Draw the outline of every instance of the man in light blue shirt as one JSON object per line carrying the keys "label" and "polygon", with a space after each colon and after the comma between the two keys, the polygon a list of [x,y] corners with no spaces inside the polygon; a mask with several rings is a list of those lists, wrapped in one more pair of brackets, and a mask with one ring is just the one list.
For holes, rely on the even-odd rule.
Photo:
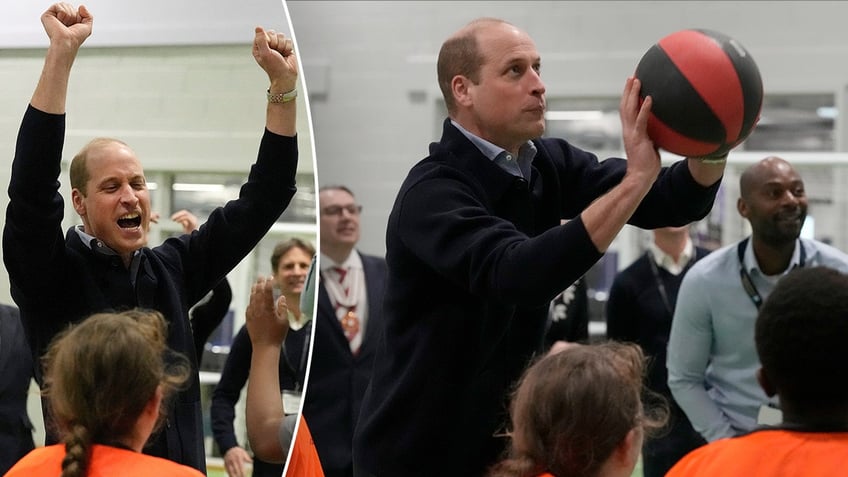
{"label": "man in light blue shirt", "polygon": [[754,429],[762,418],[777,407],[777,400],[769,400],[757,382],[756,373],[760,366],[754,343],[754,326],[759,306],[772,290],[779,279],[794,267],[825,266],[848,272],[848,255],[821,242],[799,238],[807,210],[807,200],[801,175],[786,161],[777,157],[767,157],[745,170],[740,178],[740,197],[737,204],[738,212],[751,223],[752,235],[742,241],[717,250],[694,265],[682,282],[674,315],[668,348],[667,363],[670,389],[674,398],[690,419],[694,428],[710,441],[741,434]]}

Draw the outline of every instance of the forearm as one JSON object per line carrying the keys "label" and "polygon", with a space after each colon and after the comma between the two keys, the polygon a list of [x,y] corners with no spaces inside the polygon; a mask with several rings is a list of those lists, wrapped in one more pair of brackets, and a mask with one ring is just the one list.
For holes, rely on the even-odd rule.
{"label": "forearm", "polygon": [[582,212],[581,217],[589,237],[599,252],[605,252],[617,235],[633,214],[650,189],[653,181],[634,175],[627,175],[619,184],[600,197]]}
{"label": "forearm", "polygon": [[69,45],[52,44],[48,49],[41,75],[31,100],[31,105],[37,109],[46,113],[59,114],[65,114],[67,93],[70,73],[77,52]]}
{"label": "forearm", "polygon": [[254,346],[248,384],[246,410],[246,418],[248,438],[252,448],[259,458],[270,461],[281,461],[285,455],[278,443],[278,429],[284,418],[280,393],[278,369],[280,357],[280,346]]}

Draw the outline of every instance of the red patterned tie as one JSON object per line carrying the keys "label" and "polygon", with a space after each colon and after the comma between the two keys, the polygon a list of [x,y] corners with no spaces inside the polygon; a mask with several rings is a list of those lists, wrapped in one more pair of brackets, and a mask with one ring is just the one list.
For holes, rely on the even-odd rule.
{"label": "red patterned tie", "polygon": [[349,285],[346,284],[345,279],[347,275],[347,269],[340,267],[334,267],[333,270],[337,273],[338,277],[338,281],[341,285],[343,290],[346,297],[349,295],[350,290]]}
{"label": "red patterned tie", "polygon": [[[356,313],[356,305],[348,306],[338,303],[336,306],[336,311],[340,321],[344,334],[349,342],[355,338],[359,331],[360,327],[359,319]],[[343,291],[346,298],[349,298],[350,286],[345,280],[348,275],[348,270],[340,267],[334,267],[333,269],[336,273],[338,277],[338,281]]]}

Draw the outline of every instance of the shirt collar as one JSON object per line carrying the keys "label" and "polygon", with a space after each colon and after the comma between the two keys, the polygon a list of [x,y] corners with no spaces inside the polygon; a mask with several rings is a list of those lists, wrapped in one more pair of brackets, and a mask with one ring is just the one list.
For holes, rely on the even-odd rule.
{"label": "shirt collar", "polygon": [[[77,233],[83,243],[91,250],[107,255],[120,255],[102,241],[91,235],[87,234],[84,230],[83,226],[74,227],[75,232]],[[133,257],[137,256],[140,252],[140,250],[133,251]]]}
{"label": "shirt collar", "polygon": [[357,251],[354,249],[342,263],[338,263],[330,257],[322,253],[320,256],[320,269],[322,273],[332,268],[337,268],[362,269],[363,267],[361,258]]}
{"label": "shirt collar", "polygon": [[503,148],[475,135],[467,130],[451,118],[451,123],[479,149],[482,154],[507,172],[511,174],[529,181],[530,177],[531,164],[537,152],[536,146],[529,140],[519,148],[518,154],[517,158]]}
{"label": "shirt collar", "polygon": [[[760,269],[754,253],[751,239],[749,238],[744,255],[744,262],[745,268],[749,273],[755,270],[762,276],[767,277]],[[800,239],[795,241],[794,250],[787,269],[777,275],[782,276],[800,264],[800,250],[799,245],[801,244]]]}
{"label": "shirt collar", "polygon": [[[81,240],[88,248],[93,250],[95,242],[99,242],[101,244],[96,238],[84,232],[83,226],[74,227],[75,232],[77,233]],[[103,243],[103,248],[104,247],[108,248]]]}
{"label": "shirt collar", "polygon": [[683,250],[679,258],[676,262],[673,257],[658,247],[655,242],[651,241],[649,245],[651,255],[657,266],[666,270],[674,275],[678,275],[683,271],[694,255],[694,246],[691,240],[687,236],[687,240]]}

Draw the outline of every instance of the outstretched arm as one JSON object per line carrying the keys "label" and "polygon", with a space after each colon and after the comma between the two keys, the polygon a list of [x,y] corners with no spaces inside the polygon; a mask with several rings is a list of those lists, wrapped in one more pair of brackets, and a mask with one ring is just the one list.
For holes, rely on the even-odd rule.
{"label": "outstretched arm", "polygon": [[[282,33],[278,33],[273,30],[266,31],[261,27],[256,27],[253,48],[253,56],[257,62],[267,74],[270,82],[269,93],[273,96],[291,92],[296,89],[298,70],[298,66],[291,39],[286,38]],[[292,96],[291,100],[276,102],[269,101],[266,116],[266,128],[275,134],[293,137],[296,133],[296,102]]]}
{"label": "outstretched arm", "polygon": [[46,113],[59,114],[65,113],[68,84],[71,68],[80,47],[92,31],[93,17],[84,5],[76,9],[68,3],[56,3],[41,15],[41,21],[50,40],[43,69],[31,101],[33,107]]}
{"label": "outstretched arm", "polygon": [[248,384],[246,410],[246,424],[249,441],[257,457],[268,462],[284,462],[289,449],[283,449],[278,440],[278,432],[285,418],[280,395],[279,378],[279,363],[281,347],[288,330],[287,309],[284,296],[280,296],[275,307],[272,290],[273,284],[272,278],[260,278],[252,287],[250,299],[246,312],[246,323],[253,349]]}

